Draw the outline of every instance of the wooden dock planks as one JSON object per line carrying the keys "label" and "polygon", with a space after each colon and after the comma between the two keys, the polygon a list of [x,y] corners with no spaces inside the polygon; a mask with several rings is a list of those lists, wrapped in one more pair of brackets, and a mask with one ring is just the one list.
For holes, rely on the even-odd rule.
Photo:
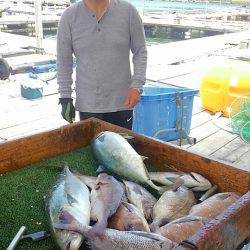
{"label": "wooden dock planks", "polygon": [[[250,157],[250,151],[249,153],[250,147],[250,145],[246,143],[245,143],[238,137],[236,137],[236,138],[214,153],[211,155],[219,159],[225,160],[229,162],[234,162],[241,161],[244,154],[248,154],[248,157],[249,157]],[[249,158],[248,158],[248,163],[250,160]]]}

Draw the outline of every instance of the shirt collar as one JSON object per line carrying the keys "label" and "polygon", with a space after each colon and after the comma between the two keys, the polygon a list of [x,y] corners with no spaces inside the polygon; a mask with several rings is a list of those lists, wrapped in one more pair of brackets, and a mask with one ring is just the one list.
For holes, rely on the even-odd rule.
{"label": "shirt collar", "polygon": [[[117,4],[117,0],[109,0],[109,4],[106,9],[106,11],[111,9],[113,6]],[[85,0],[83,0],[81,1],[83,6],[86,10],[91,11],[86,7],[85,2]]]}

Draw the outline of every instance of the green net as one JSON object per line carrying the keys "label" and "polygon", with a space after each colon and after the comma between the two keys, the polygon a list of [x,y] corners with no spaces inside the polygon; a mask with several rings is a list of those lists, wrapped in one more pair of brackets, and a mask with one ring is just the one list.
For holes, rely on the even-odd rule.
{"label": "green net", "polygon": [[234,132],[239,134],[244,141],[246,142],[250,142],[250,95],[246,95],[238,98],[233,102],[229,110],[229,116],[231,120],[231,126]]}

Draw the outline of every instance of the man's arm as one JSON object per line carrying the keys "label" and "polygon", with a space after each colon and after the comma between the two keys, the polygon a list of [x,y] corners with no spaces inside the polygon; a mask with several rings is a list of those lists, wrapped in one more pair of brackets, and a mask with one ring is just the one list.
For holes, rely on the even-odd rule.
{"label": "man's arm", "polygon": [[137,11],[134,7],[131,7],[130,18],[130,42],[131,50],[133,54],[134,73],[132,77],[131,88],[137,88],[141,89],[144,84],[145,84],[146,78],[147,56],[147,51],[146,47],[145,34],[143,24],[138,12]]}
{"label": "man's arm", "polygon": [[73,82],[72,78],[73,68],[73,55],[72,57],[73,51],[71,32],[69,22],[69,16],[67,12],[65,12],[62,16],[60,21],[59,24],[57,35],[57,82],[59,86],[58,90],[61,98],[71,98],[72,91],[72,87],[71,87]]}

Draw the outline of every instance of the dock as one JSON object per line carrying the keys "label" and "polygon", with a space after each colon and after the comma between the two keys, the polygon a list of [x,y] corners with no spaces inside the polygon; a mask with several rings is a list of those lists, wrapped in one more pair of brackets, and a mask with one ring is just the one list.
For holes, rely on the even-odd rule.
{"label": "dock", "polygon": [[144,27],[147,29],[153,26],[154,27],[163,27],[171,29],[177,29],[186,31],[191,30],[195,30],[207,32],[211,31],[215,32],[224,33],[228,33],[241,31],[246,30],[250,27],[250,24],[246,22],[239,21],[239,22],[228,21],[222,20],[213,20],[191,19],[187,17],[181,18],[177,16],[178,17],[170,17],[169,19],[163,18],[154,18],[145,16],[143,19]]}
{"label": "dock", "polygon": [[[164,11],[160,13],[150,12],[140,13],[145,29],[146,33],[173,33],[180,34],[181,38],[184,38],[186,32],[192,33],[193,32],[198,33],[199,37],[219,34],[244,31],[250,29],[250,22],[242,20],[249,18],[250,20],[250,14],[244,10],[244,11],[237,10],[229,11],[223,13],[220,11],[216,11],[200,14],[200,10],[190,12],[181,10],[172,11],[172,10]],[[4,12],[5,14],[0,19],[0,27],[3,31],[18,34],[27,34],[34,35],[35,29],[34,7],[28,4],[26,9],[20,9],[20,6],[13,5],[9,7],[9,9]],[[63,9],[54,7],[48,7],[43,9],[42,21],[44,31],[56,31]],[[240,17],[238,21],[236,18],[232,19],[232,16],[241,16],[247,17],[244,19]]]}
{"label": "dock", "polygon": [[[158,45],[149,46],[148,51],[149,57],[147,75],[147,85],[164,86],[164,84],[171,84],[182,87],[187,87],[195,89],[199,89],[200,82],[205,70],[216,62],[225,59],[229,55],[233,56],[238,55],[243,51],[239,49],[240,42],[250,37],[250,31],[226,34]],[[59,96],[57,89],[56,80],[51,81],[49,85],[44,85],[44,91],[43,98],[33,101],[22,98],[20,94],[20,84],[28,80],[23,74],[18,74],[10,76],[10,80],[0,81],[0,107],[1,113],[0,136],[0,143],[19,138],[25,136],[49,130],[68,124],[62,118],[60,113],[61,111],[58,101]],[[230,133],[215,125],[213,121],[214,116],[209,113],[202,108],[200,96],[195,96],[194,103],[191,130],[190,136],[196,138],[197,142],[195,145],[191,145],[183,143],[181,147],[225,161],[237,164],[242,168],[250,171],[250,145],[242,141],[238,135]],[[17,43],[19,47],[36,46],[35,39],[36,38],[4,33],[0,34],[1,42],[5,41],[9,50],[14,50]],[[44,39],[45,58],[55,58],[56,41],[52,39]],[[20,57],[7,58],[10,64],[17,65],[25,61],[29,58],[32,61],[38,60],[39,55],[34,54]],[[224,124],[229,123],[229,119],[221,117],[218,122]],[[179,141],[170,142],[179,145]],[[76,117],[77,122],[80,117]]]}

